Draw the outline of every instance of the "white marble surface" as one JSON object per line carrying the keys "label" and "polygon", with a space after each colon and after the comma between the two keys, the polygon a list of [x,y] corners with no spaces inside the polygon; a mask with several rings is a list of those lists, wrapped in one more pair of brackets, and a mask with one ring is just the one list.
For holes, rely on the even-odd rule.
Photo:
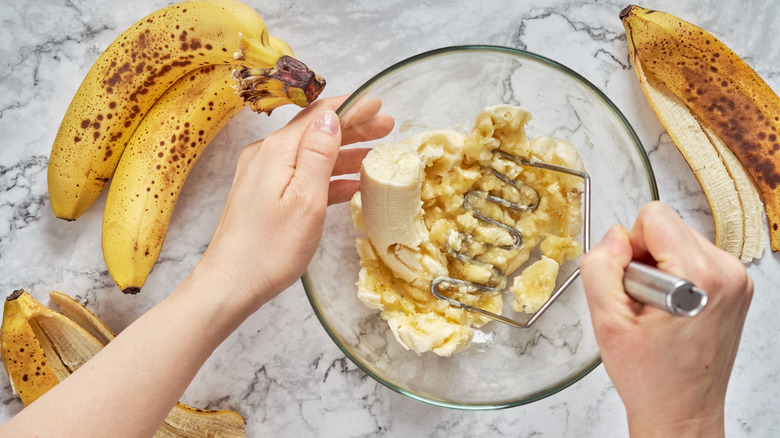
{"label": "white marble surface", "polygon": [[[187,274],[205,247],[221,211],[240,147],[282,126],[297,111],[293,108],[279,109],[269,119],[243,112],[218,136],[192,174],[181,197],[161,259],[140,295],[124,296],[114,286],[104,264],[99,246],[101,213],[106,194],[79,221],[68,223],[54,218],[48,202],[45,171],[51,144],[69,101],[94,59],[120,32],[142,16],[168,3],[162,0],[114,1],[55,0],[21,1],[0,2],[0,295],[23,287],[45,302],[51,288],[75,295],[117,332],[162,298]],[[500,411],[468,412],[437,408],[403,397],[369,378],[344,356],[318,324],[299,282],[254,315],[215,352],[184,395],[185,402],[204,408],[231,408],[247,418],[249,436],[478,436],[619,437],[628,435],[621,403],[602,366],[571,387],[537,403]],[[246,0],[265,17],[271,33],[287,41],[303,61],[329,81],[323,96],[348,93],[386,66],[424,50],[459,44],[494,44],[525,49],[552,58],[576,70],[598,86],[616,103],[633,125],[648,150],[662,198],[707,236],[714,237],[709,209],[692,174],[654,116],[640,90],[629,64],[619,12],[627,4],[609,0],[594,2],[580,0],[407,2],[396,0],[379,1]],[[780,273],[779,257],[767,251],[762,259],[748,268],[757,286],[728,393],[726,427],[730,436],[766,437],[780,435],[780,358],[777,277]],[[709,29],[745,58],[776,90],[780,90],[780,28],[774,25],[780,6],[775,0],[657,0],[641,5],[670,12]],[[23,407],[3,376],[0,380],[0,421],[5,421]]]}

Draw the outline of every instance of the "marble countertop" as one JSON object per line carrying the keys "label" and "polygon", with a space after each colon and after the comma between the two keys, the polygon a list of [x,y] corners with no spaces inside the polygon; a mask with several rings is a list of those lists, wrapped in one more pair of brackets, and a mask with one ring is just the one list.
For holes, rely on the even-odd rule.
{"label": "marble countertop", "polygon": [[[167,294],[193,267],[212,235],[229,187],[240,148],[284,125],[298,109],[282,107],[269,117],[242,112],[219,134],[192,173],[178,204],[163,253],[140,295],[126,297],[116,289],[106,269],[100,249],[100,225],[105,195],[80,220],[68,223],[55,218],[49,206],[46,182],[47,159],[57,128],[73,94],[98,54],[122,31],[144,15],[167,4],[166,0],[139,0],[131,2],[68,0],[0,2],[0,294],[23,288],[45,303],[52,288],[76,297],[118,332]],[[536,436],[619,437],[627,435],[625,415],[619,398],[601,366],[571,387],[533,404],[498,411],[472,412],[438,408],[402,396],[371,379],[345,357],[326,334],[313,313],[299,282],[252,316],[211,357],[186,392],[182,400],[197,407],[234,409],[246,417],[248,436]],[[633,125],[648,152],[657,178],[660,196],[706,236],[714,238],[711,214],[696,180],[652,112],[629,65],[624,31],[617,14],[628,4],[608,0],[466,1],[274,0],[244,0],[262,14],[272,34],[290,43],[299,58],[329,81],[323,96],[347,94],[385,67],[419,52],[449,45],[486,44],[515,47],[550,57],[572,68],[602,89],[619,107]],[[747,267],[757,285],[727,397],[726,427],[729,435],[763,437],[780,435],[780,361],[777,277],[780,273],[780,260],[767,249],[761,260]],[[773,22],[780,13],[780,4],[772,0],[653,0],[641,6],[667,11],[710,30],[744,58],[776,90],[780,91],[780,28]],[[0,376],[0,423],[23,408],[4,376]]]}

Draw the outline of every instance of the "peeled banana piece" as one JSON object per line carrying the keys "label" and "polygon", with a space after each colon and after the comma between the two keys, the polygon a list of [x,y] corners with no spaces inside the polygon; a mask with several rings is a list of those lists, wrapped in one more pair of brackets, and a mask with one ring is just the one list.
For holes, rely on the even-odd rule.
{"label": "peeled banana piece", "polygon": [[[50,294],[50,299],[61,308],[61,314],[35,300],[28,292],[19,289],[6,298],[0,332],[0,355],[14,392],[18,394],[26,407],[64,379],[94,356],[115,335],[96,316],[85,307],[65,294],[53,290]],[[231,410],[209,411],[194,408],[182,403],[177,403],[156,432],[155,437],[184,437],[201,438],[217,436],[232,437],[245,437],[245,422],[239,414]]]}
{"label": "peeled banana piece", "polygon": [[663,125],[694,171],[713,211],[718,242],[721,247],[738,256],[746,263],[762,255],[764,247],[764,224],[760,212],[766,210],[772,251],[780,251],[780,171],[774,154],[780,149],[780,97],[737,55],[709,32],[669,14],[630,5],[619,14],[626,30],[629,54],[645,93]]}
{"label": "peeled banana piece", "polygon": [[423,165],[414,147],[403,143],[387,143],[372,149],[361,164],[361,197],[370,202],[378,199],[383,205],[363,204],[363,215],[366,227],[372,242],[378,247],[387,248],[398,243],[410,247],[416,247],[422,242],[425,233],[421,231],[421,216],[422,210],[421,191],[423,176]]}
{"label": "peeled banana piece", "polygon": [[368,153],[361,165],[361,189],[358,195],[362,213],[362,220],[366,235],[379,257],[395,276],[423,289],[435,276],[447,273],[443,260],[438,260],[437,251],[431,251],[430,233],[424,222],[421,195],[421,191],[424,177],[424,166],[415,147],[407,143],[385,143],[377,146]]}

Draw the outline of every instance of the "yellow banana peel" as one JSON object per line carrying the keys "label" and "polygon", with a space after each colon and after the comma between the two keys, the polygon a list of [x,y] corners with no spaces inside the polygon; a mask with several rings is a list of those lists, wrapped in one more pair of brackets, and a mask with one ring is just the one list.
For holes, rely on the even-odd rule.
{"label": "yellow banana peel", "polygon": [[[18,394],[26,407],[64,379],[94,356],[108,342],[114,338],[113,332],[89,310],[77,301],[62,293],[54,291],[50,293],[50,300],[59,306],[61,314],[35,300],[29,293],[21,289],[12,293],[5,301],[2,323],[0,327],[0,354],[14,392]],[[184,437],[201,438],[217,436],[231,437],[245,437],[245,422],[239,413],[228,410],[215,411],[198,409],[182,403],[177,403],[156,432],[155,437]]]}
{"label": "yellow banana peel", "polygon": [[[54,352],[51,359],[47,358],[42,344],[38,339],[28,316],[36,312],[49,313],[47,309],[22,290],[17,290],[6,299],[4,309],[0,338],[2,361],[5,369],[10,379],[12,390],[21,397],[23,404],[28,405],[54,386],[60,381],[58,375],[68,374],[61,369],[65,367]],[[50,342],[43,342],[50,348]],[[54,370],[59,365],[59,370]]]}
{"label": "yellow banana peel", "polygon": [[673,15],[632,5],[621,11],[620,16],[626,31],[628,51],[643,91],[662,124],[696,175],[713,213],[717,245],[747,263],[761,256],[765,247],[763,213],[767,214],[772,251],[780,251],[780,168],[776,164],[775,151],[780,150],[780,97],[735,53],[710,33]]}

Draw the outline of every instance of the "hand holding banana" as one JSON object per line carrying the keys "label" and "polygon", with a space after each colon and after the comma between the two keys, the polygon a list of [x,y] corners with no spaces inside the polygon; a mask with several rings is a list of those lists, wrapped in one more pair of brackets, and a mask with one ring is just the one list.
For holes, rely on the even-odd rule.
{"label": "hand holding banana", "polygon": [[345,126],[342,131],[334,112],[346,97],[323,99],[301,112],[285,127],[263,140],[247,146],[240,156],[236,174],[222,215],[209,245],[193,274],[201,278],[218,279],[214,288],[229,286],[233,290],[240,291],[236,298],[247,296],[255,303],[245,307],[254,309],[299,279],[314,253],[322,233],[326,206],[349,200],[358,188],[357,181],[338,179],[329,182],[330,176],[356,173],[367,150],[363,148],[339,149],[340,145],[381,138],[391,131],[394,122],[391,117],[377,114],[381,102],[371,101],[362,106],[351,120],[342,122]]}
{"label": "hand holding banana", "polygon": [[80,86],[60,126],[50,157],[48,172],[49,195],[55,215],[70,220],[78,218],[95,200],[113,176],[104,214],[102,244],[106,264],[118,287],[126,293],[138,293],[160,254],[174,206],[185,181],[195,163],[209,143],[231,118],[249,104],[254,111],[270,114],[273,109],[291,102],[304,108],[317,98],[326,82],[296,59],[288,44],[269,35],[261,17],[251,8],[235,0],[192,0],[160,9],[139,21],[119,36],[99,57]]}

